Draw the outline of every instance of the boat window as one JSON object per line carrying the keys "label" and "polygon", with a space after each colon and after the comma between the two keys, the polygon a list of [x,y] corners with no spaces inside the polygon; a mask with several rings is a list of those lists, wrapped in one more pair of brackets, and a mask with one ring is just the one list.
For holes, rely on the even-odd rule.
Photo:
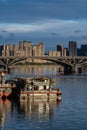
{"label": "boat window", "polygon": [[44,84],[44,90],[46,90],[46,86]]}

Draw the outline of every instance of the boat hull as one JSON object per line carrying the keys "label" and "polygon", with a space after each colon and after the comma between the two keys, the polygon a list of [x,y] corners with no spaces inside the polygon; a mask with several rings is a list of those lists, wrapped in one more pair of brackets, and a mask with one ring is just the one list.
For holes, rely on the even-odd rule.
{"label": "boat hull", "polygon": [[22,91],[20,94],[20,99],[23,100],[37,99],[39,99],[44,100],[42,99],[46,100],[50,100],[55,99],[61,100],[61,94],[62,96],[61,91],[57,91],[53,90],[55,91]]}
{"label": "boat hull", "polygon": [[0,98],[2,98],[3,94],[4,93],[0,91]]}
{"label": "boat hull", "polygon": [[2,97],[8,98],[12,93],[12,89],[15,87],[13,86],[7,86],[9,87],[4,86],[0,86],[0,98],[4,98]]}
{"label": "boat hull", "polygon": [[11,92],[4,92],[3,95],[3,97],[9,97],[11,94]]}

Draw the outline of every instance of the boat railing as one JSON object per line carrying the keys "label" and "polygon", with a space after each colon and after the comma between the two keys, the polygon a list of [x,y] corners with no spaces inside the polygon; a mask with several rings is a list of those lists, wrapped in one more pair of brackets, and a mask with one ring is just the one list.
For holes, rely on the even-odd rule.
{"label": "boat railing", "polygon": [[30,91],[25,90],[21,90],[21,94],[23,92],[27,92],[34,93],[32,92],[37,93],[52,93],[50,92],[55,93],[61,93],[61,90],[59,89],[52,89],[50,90],[28,90]]}
{"label": "boat railing", "polygon": [[40,86],[41,84],[41,86],[45,85],[49,85],[49,81],[47,82],[33,82],[35,86],[36,85]]}
{"label": "boat railing", "polygon": [[4,84],[6,83],[0,83],[0,87],[16,87],[15,84],[10,83]]}

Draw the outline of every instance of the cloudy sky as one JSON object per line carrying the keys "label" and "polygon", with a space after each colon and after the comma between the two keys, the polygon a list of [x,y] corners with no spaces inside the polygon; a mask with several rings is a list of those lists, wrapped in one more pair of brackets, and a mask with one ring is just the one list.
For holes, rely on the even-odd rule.
{"label": "cloudy sky", "polygon": [[73,40],[73,41],[77,41],[79,47],[82,44],[87,44],[87,0],[0,0],[0,44],[8,43],[13,44],[18,44],[18,42],[23,40],[30,41],[34,44],[36,44],[40,41],[42,41],[45,45],[46,48],[52,49],[56,49],[56,45],[59,44],[64,45],[66,48],[68,45],[68,41]]}

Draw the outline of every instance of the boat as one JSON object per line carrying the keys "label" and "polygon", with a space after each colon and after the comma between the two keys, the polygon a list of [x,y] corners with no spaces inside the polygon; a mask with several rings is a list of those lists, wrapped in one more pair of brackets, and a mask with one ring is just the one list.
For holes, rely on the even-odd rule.
{"label": "boat", "polygon": [[5,72],[1,72],[3,73],[0,73],[0,98],[8,98],[11,94],[12,93],[12,89],[16,87],[16,85],[15,85],[13,80],[9,79],[7,79],[7,74]]}
{"label": "boat", "polygon": [[61,100],[61,94],[62,94],[60,89],[55,89],[53,88],[55,84],[52,78],[45,77],[41,76],[41,77],[25,78],[18,78],[17,81],[17,85],[19,89],[20,87],[20,91],[19,98],[22,100],[30,100],[34,99],[32,100],[39,99],[43,99],[41,100],[45,99],[47,100],[56,99]]}

